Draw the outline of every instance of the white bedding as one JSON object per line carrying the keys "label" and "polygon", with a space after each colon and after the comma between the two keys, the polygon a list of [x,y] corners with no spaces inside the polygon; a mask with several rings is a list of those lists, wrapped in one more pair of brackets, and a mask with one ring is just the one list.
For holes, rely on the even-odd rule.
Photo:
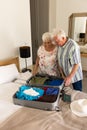
{"label": "white bedding", "polygon": [[87,44],[86,44],[82,46],[80,44],[80,52],[83,53],[87,53]]}
{"label": "white bedding", "polygon": [[11,115],[19,109],[21,108],[21,106],[15,105],[14,105],[12,100],[14,100],[12,98],[13,94],[17,91],[20,85],[16,83],[11,82],[9,83],[8,83],[0,85],[0,124],[5,120]]}
{"label": "white bedding", "polygon": [[14,82],[18,84],[26,84],[26,80],[28,80],[32,75],[33,74],[28,71],[24,73],[20,73],[16,80]]}
{"label": "white bedding", "polygon": [[0,100],[0,124],[10,116],[15,112],[23,106],[14,105],[13,103],[12,103],[2,100]]}
{"label": "white bedding", "polygon": [[5,83],[0,85],[0,124],[5,120],[11,115],[15,112],[23,106],[14,105],[13,102],[13,98],[12,98],[14,94],[22,84],[25,84],[27,79],[33,75],[31,73],[27,71],[26,73],[20,73],[17,79],[18,80],[16,80],[13,82]]}
{"label": "white bedding", "polygon": [[[87,118],[85,118],[81,119],[72,114],[71,110],[70,109],[69,103],[66,103],[62,101],[60,103],[61,111],[57,112],[53,111],[44,111],[42,110],[25,107],[20,106],[16,105],[13,104],[12,97],[13,95],[23,83],[24,81],[24,84],[29,77],[30,76],[31,78],[31,74],[28,72],[21,74],[15,82],[12,82],[0,85],[0,130],[30,130],[28,129],[33,130],[59,130],[57,129],[64,130],[79,130],[83,128],[81,127],[85,127],[82,129],[86,130],[87,129],[87,125],[86,124]],[[72,90],[68,88],[66,91],[66,93],[71,94],[72,101],[73,100],[77,100],[83,98],[87,98],[87,94],[79,92],[79,91]],[[80,123],[81,122],[83,123]]]}
{"label": "white bedding", "polygon": [[12,99],[13,94],[17,91],[20,85],[16,83],[11,82],[9,83],[8,83],[0,85],[0,100],[4,100],[9,102],[12,103],[13,102]]}
{"label": "white bedding", "polygon": [[12,96],[18,89],[22,84],[26,84],[26,80],[30,78],[28,77],[31,77],[32,74],[29,72],[25,72],[27,73],[20,73],[17,79],[18,80],[16,80],[13,82],[5,83],[0,85],[0,100],[4,100],[7,101],[12,102]]}
{"label": "white bedding", "polygon": [[32,73],[31,73],[28,71],[24,73],[20,73],[18,77],[16,78],[18,79],[25,80],[29,79],[32,75]]}

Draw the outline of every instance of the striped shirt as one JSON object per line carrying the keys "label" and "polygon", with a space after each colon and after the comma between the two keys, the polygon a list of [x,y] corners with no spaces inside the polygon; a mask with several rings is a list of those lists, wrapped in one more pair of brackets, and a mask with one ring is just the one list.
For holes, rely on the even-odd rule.
{"label": "striped shirt", "polygon": [[64,46],[60,47],[59,46],[58,53],[58,61],[61,68],[63,69],[65,76],[68,76],[71,72],[74,65],[79,63],[79,67],[76,72],[72,79],[72,83],[74,83],[78,81],[83,79],[82,69],[81,65],[80,50],[80,49],[76,42],[71,39],[68,39]]}

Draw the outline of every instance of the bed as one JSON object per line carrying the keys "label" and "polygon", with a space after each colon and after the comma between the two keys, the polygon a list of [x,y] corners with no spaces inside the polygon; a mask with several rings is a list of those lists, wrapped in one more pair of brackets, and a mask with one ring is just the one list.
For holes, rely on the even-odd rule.
{"label": "bed", "polygon": [[[25,84],[26,80],[32,75],[31,73],[27,71],[26,73],[19,73],[15,80],[14,80],[0,84],[0,130],[86,130],[87,128],[87,117],[79,117],[73,114],[70,108],[70,103],[64,102],[61,99],[60,102],[60,111],[48,111],[37,109],[27,107],[16,105],[13,102],[12,96],[18,89],[22,84]],[[79,99],[86,98],[87,100],[87,94],[85,93],[73,90],[70,88],[66,88],[66,90],[65,90],[67,94],[71,94],[71,100],[73,101]],[[0,63],[0,67],[4,65],[12,64],[13,63],[17,65],[17,66],[19,70],[19,67],[18,58],[13,58],[10,60],[11,59],[2,62],[1,60]]]}

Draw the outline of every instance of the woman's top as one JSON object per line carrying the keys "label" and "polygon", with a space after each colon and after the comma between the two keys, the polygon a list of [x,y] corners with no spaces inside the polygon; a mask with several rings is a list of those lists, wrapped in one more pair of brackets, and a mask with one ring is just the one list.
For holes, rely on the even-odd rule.
{"label": "woman's top", "polygon": [[57,76],[58,74],[58,66],[57,55],[58,47],[56,47],[51,51],[46,51],[44,46],[42,45],[41,45],[38,50],[37,53],[37,54],[39,58],[39,73],[44,74],[52,75],[53,76]]}

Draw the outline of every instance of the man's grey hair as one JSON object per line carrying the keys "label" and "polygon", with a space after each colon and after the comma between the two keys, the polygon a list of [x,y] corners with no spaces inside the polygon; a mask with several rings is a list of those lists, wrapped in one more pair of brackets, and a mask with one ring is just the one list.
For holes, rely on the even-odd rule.
{"label": "man's grey hair", "polygon": [[53,36],[55,37],[56,36],[61,39],[62,37],[66,38],[66,34],[65,34],[64,30],[60,29],[62,30],[57,30],[56,28],[53,32]]}

